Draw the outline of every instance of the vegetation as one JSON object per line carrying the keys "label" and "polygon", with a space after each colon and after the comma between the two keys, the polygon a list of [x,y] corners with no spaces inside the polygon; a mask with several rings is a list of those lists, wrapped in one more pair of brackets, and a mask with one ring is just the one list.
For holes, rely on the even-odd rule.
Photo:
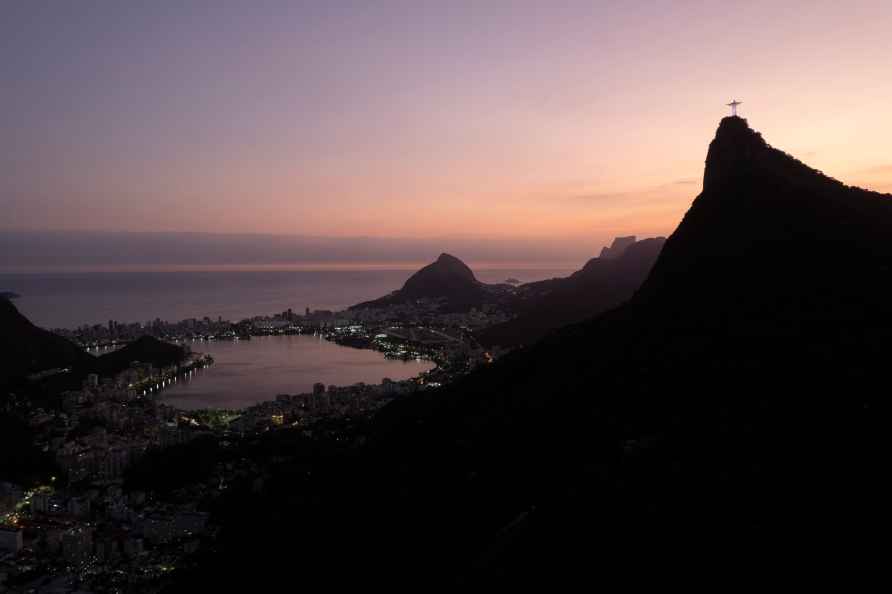
{"label": "vegetation", "polygon": [[211,475],[220,459],[221,452],[217,438],[213,436],[198,437],[187,443],[162,449],[151,450],[135,464],[128,469],[125,475],[125,489],[130,490],[153,491],[166,494],[188,485],[204,481]]}
{"label": "vegetation", "polygon": [[59,474],[59,470],[52,456],[40,450],[33,445],[33,434],[26,424],[13,414],[0,413],[0,477],[4,480],[20,484],[26,487],[48,483],[51,477]]}
{"label": "vegetation", "polygon": [[[892,330],[885,321],[892,318],[892,247],[885,234],[892,225],[892,199],[836,184],[768,146],[737,117],[723,121],[708,154],[706,187],[667,244],[644,286],[628,303],[587,322],[570,326],[443,389],[424,392],[386,407],[365,434],[367,446],[309,453],[298,445],[267,468],[267,488],[239,499],[229,511],[216,566],[243,563],[259,569],[239,585],[246,587],[296,558],[302,561],[301,581],[342,587],[386,584],[390,587],[551,587],[558,579],[587,580],[631,568],[637,571],[681,553],[679,543],[692,540],[724,558],[757,546],[762,550],[820,539],[851,543],[885,507],[879,490],[885,398],[872,384],[881,377]],[[697,564],[711,560],[709,551],[696,557]]]}

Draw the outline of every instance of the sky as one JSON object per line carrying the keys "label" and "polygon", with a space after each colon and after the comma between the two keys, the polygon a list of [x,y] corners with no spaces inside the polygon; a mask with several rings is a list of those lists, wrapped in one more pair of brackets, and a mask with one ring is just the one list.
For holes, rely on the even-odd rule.
{"label": "sky", "polygon": [[892,44],[892,4],[887,1],[586,1],[266,1],[8,1],[0,9],[0,129],[5,144],[0,159],[0,231],[183,232],[292,235],[341,238],[461,239],[599,245],[618,235],[669,235],[700,189],[707,146],[732,97],[744,102],[739,111],[774,146],[847,183],[892,192],[892,76],[888,76]]}

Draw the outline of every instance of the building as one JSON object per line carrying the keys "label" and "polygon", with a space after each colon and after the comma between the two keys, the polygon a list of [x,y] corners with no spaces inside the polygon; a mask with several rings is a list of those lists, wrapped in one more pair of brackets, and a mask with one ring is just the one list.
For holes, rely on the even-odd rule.
{"label": "building", "polygon": [[62,554],[68,560],[72,561],[81,560],[93,554],[93,536],[92,529],[80,527],[76,527],[65,531],[62,536]]}
{"label": "building", "polygon": [[31,500],[31,508],[34,513],[46,514],[50,513],[51,503],[51,494],[47,491],[40,491],[33,494]]}

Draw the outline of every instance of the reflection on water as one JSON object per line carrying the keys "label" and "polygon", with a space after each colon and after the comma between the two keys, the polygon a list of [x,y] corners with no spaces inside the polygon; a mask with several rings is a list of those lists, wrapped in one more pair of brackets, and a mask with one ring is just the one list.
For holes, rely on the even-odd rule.
{"label": "reflection on water", "polygon": [[163,400],[171,405],[186,409],[207,408],[242,408],[262,401],[274,399],[278,393],[298,394],[311,391],[314,383],[320,382],[326,385],[350,385],[358,382],[379,383],[384,376],[396,380],[406,379],[433,368],[432,362],[388,360],[379,352],[343,347],[311,335],[256,337],[249,341],[217,341],[188,343],[194,351],[210,354],[216,360],[214,365],[193,375],[190,380],[179,382],[162,393]]}

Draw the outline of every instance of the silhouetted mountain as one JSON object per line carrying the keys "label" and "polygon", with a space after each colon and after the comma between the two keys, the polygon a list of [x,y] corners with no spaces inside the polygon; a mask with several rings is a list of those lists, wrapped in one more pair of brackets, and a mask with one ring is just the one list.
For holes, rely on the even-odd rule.
{"label": "silhouetted mountain", "polygon": [[96,359],[94,367],[99,373],[106,375],[113,375],[127,368],[134,362],[150,363],[156,367],[164,367],[177,364],[185,358],[185,350],[179,346],[159,340],[151,336],[145,335],[117,350],[106,354]]}
{"label": "silhouetted mountain", "polygon": [[[709,148],[704,189],[664,247],[649,277],[629,302],[590,321],[569,326],[448,386],[396,401],[378,412],[364,454],[301,455],[276,470],[263,494],[233,501],[220,557],[208,565],[210,575],[222,564],[258,564],[244,585],[256,586],[257,567],[281,568],[298,554],[310,578],[394,585],[443,584],[506,589],[556,586],[554,582],[591,583],[612,572],[628,577],[673,556],[697,571],[714,560],[752,562],[754,550],[761,556],[781,553],[785,561],[807,541],[824,548],[857,546],[885,512],[885,438],[889,418],[885,384],[892,315],[892,197],[844,186],[769,146],[739,118],[725,118]],[[335,560],[328,552],[335,543],[346,543]],[[351,559],[352,575],[336,571]]]}
{"label": "silhouetted mountain", "polygon": [[[666,238],[653,238],[635,242],[633,238],[616,238],[611,248],[603,248],[611,254],[607,259],[603,256],[589,260],[583,268],[566,278],[553,279],[522,285],[518,291],[518,316],[506,322],[494,325],[479,332],[477,337],[481,344],[489,346],[511,347],[535,342],[554,329],[590,318],[620,304],[632,296],[646,277],[661,250]],[[625,244],[625,239],[632,239],[632,244]]]}
{"label": "silhouetted mountain", "polygon": [[12,377],[21,376],[48,369],[80,366],[89,364],[93,358],[82,349],[64,338],[37,327],[24,317],[8,299],[0,299],[0,382]]}
{"label": "silhouetted mountain", "polygon": [[488,302],[496,301],[500,292],[496,286],[486,285],[478,281],[469,267],[456,257],[444,253],[434,262],[424,267],[410,277],[402,288],[387,296],[355,305],[350,309],[387,307],[393,305],[415,302],[421,299],[442,300],[444,311],[465,311]]}
{"label": "silhouetted mountain", "polygon": [[125,369],[134,361],[153,364],[157,367],[168,366],[182,361],[185,356],[184,348],[145,335],[122,348],[99,357],[94,357],[67,339],[36,326],[21,314],[10,301],[0,298],[0,383],[41,371],[59,368],[69,368],[71,372],[55,379],[75,387],[87,373],[98,373],[104,376],[112,376]]}
{"label": "silhouetted mountain", "polygon": [[628,248],[636,242],[636,236],[628,236],[624,237],[619,237],[615,238],[610,247],[603,247],[599,257],[602,259],[615,259],[621,257]]}

